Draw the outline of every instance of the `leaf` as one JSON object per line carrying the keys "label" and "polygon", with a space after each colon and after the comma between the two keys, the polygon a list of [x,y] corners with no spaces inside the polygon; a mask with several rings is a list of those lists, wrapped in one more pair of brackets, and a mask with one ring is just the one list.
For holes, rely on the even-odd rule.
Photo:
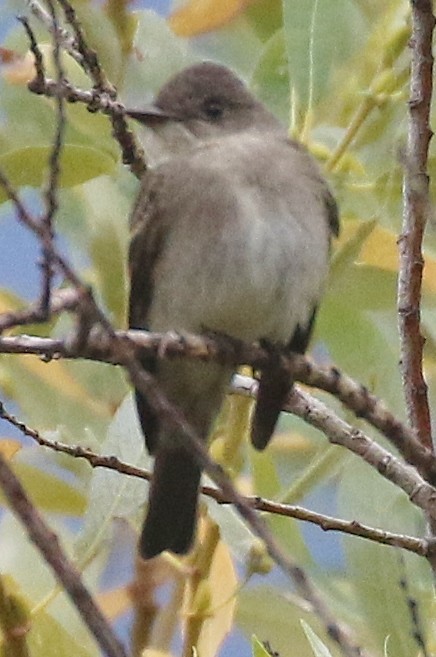
{"label": "leaf", "polygon": [[[6,393],[19,404],[27,421],[31,426],[56,428],[61,425],[64,432],[72,437],[82,435],[85,427],[99,434],[107,425],[111,412],[111,406],[107,399],[101,400],[89,392],[73,374],[76,367],[80,369],[80,363],[55,361],[44,363],[32,356],[16,356],[3,358],[0,363],[0,380]],[[110,365],[105,372],[106,377],[110,376],[107,371],[113,370],[115,380],[119,381],[119,377]],[[103,375],[104,366],[101,371]]]}
{"label": "leaf", "polygon": [[32,657],[99,657],[100,653],[95,645],[88,641],[86,647],[83,644],[81,638],[76,636],[73,631],[69,631],[58,622],[54,617],[41,610],[33,619],[32,626],[28,642]]}
{"label": "leaf", "polygon": [[283,13],[282,0],[257,0],[247,4],[244,15],[249,21],[256,33],[263,41],[267,40],[281,28],[283,23]]}
{"label": "leaf", "polygon": [[[259,642],[268,641],[274,651],[282,657],[314,657],[301,626],[301,618],[305,619],[317,628],[317,632],[322,636],[323,631],[318,620],[304,610],[304,603],[298,597],[284,590],[273,587],[270,583],[262,586],[251,587],[240,592],[237,619],[238,627],[249,637],[255,636]],[[279,586],[283,586],[283,579],[281,575]]]}
{"label": "leaf", "polygon": [[238,581],[234,565],[228,547],[220,540],[215,551],[208,580],[208,586],[211,594],[209,607],[208,618],[203,622],[197,645],[198,654],[204,657],[215,657],[218,653],[219,648],[225,638],[232,628],[237,601],[236,597]]}
{"label": "leaf", "polygon": [[[348,288],[347,294],[339,295],[337,289],[326,296],[319,312],[316,329],[318,337],[324,341],[333,362],[339,363],[342,369],[366,385],[375,393],[383,397],[393,410],[396,408],[400,411],[403,407],[402,393],[398,373],[397,328],[395,311],[390,306],[384,310],[376,309],[367,311],[359,305],[362,300],[357,293],[359,289],[356,285],[358,276],[353,286]],[[377,276],[376,280],[380,288],[368,286],[368,292],[372,297],[381,291],[385,293],[386,282],[382,283],[381,277]]]}
{"label": "leaf", "polygon": [[[75,551],[80,557],[81,562],[88,562],[94,555],[100,551],[109,538],[113,519],[118,518],[125,518],[129,523],[137,517],[146,498],[147,484],[145,480],[121,474],[115,471],[102,468],[94,471],[91,479],[88,503],[88,507],[84,517],[84,527],[77,540]],[[145,453],[144,440],[138,425],[132,395],[128,395],[119,408],[108,429],[107,435],[101,446],[101,453],[115,456],[135,466],[146,468],[150,466],[151,460]]]}
{"label": "leaf", "polygon": [[[95,148],[72,144],[66,144],[62,151],[60,162],[61,171],[60,186],[71,186],[80,184],[92,178],[105,174],[110,174],[115,170],[116,160],[106,153]],[[13,185],[17,187],[26,186],[40,187],[46,182],[48,173],[48,162],[52,148],[48,146],[30,146],[10,151],[0,156],[0,166]],[[0,193],[0,202],[7,198],[6,192],[1,188]]]}
{"label": "leaf", "polygon": [[[410,600],[414,600],[423,628],[430,627],[432,611],[429,602],[433,596],[429,563],[416,555],[397,551],[386,546],[344,535],[342,539],[346,555],[348,579],[352,587],[351,597],[356,601],[355,615],[358,620],[358,631],[364,641],[380,652],[387,636],[389,636],[389,654],[402,657],[418,654],[419,648],[414,635],[414,626],[410,609]],[[348,468],[344,469],[339,481],[338,504],[340,516],[399,533],[423,536],[424,520],[420,511],[411,505],[405,493],[394,486],[361,460],[353,459]]]}
{"label": "leaf", "polygon": [[[13,470],[36,506],[49,512],[78,516],[82,514],[85,508],[85,498],[77,489],[57,476],[42,471],[22,461],[14,459]],[[5,504],[5,499],[3,494],[0,490],[0,500],[3,505]]]}
{"label": "leaf", "polygon": [[8,438],[0,437],[0,453],[6,460],[10,460],[17,452],[21,450],[22,444],[20,441]]}
{"label": "leaf", "polygon": [[181,7],[172,12],[168,19],[168,23],[176,35],[185,37],[189,37],[213,30],[223,26],[234,18],[245,9],[246,5],[254,0],[220,0],[220,3],[213,0],[187,0]]}
{"label": "leaf", "polygon": [[253,657],[271,657],[271,653],[265,648],[264,644],[260,642],[258,638],[254,635],[252,637],[252,651]]}
{"label": "leaf", "polygon": [[125,324],[128,288],[126,267],[128,240],[128,217],[133,199],[132,181],[126,179],[120,172],[116,183],[110,178],[104,177],[90,181],[78,191],[83,205],[83,209],[86,220],[86,234],[87,242],[86,246],[92,259],[94,278],[104,302],[116,324],[121,326]]}
{"label": "leaf", "polygon": [[356,4],[347,0],[306,0],[302,3],[291,0],[283,0],[284,35],[288,56],[289,74],[292,86],[295,90],[301,107],[307,109],[311,101],[316,106],[328,87],[331,72],[335,67],[348,59],[363,43],[366,32],[366,21]]}
{"label": "leaf", "polygon": [[341,228],[341,232],[339,240],[337,241],[333,260],[331,264],[329,280],[330,285],[334,284],[335,280],[338,276],[346,276],[350,266],[360,259],[362,248],[376,228],[376,221],[348,221]]}
{"label": "leaf", "polygon": [[327,647],[320,639],[317,635],[311,628],[309,624],[302,619],[301,622],[302,627],[311,646],[313,653],[316,657],[332,657],[331,653]]}
{"label": "leaf", "polygon": [[[96,646],[91,644],[91,640],[86,641],[87,647],[83,645],[81,638],[66,630],[56,618],[44,611],[40,610],[36,613],[32,612],[27,619],[29,627],[19,628],[24,631],[28,630],[25,641],[28,652],[16,652],[8,645],[9,651],[2,641],[3,650],[1,654],[16,655],[26,655],[30,654],[34,657],[98,657],[98,651]],[[31,609],[32,605],[30,600],[11,576],[5,576],[5,580],[7,584],[8,593],[21,602],[26,608]],[[75,613],[70,605],[70,615]],[[12,643],[13,645],[13,636],[11,632]]]}
{"label": "leaf", "polygon": [[278,29],[271,37],[264,46],[253,73],[251,83],[252,90],[258,99],[262,101],[282,120],[286,126],[289,122],[289,91],[290,87],[289,74],[283,29]]}
{"label": "leaf", "polygon": [[137,12],[138,23],[129,60],[129,65],[124,76],[122,90],[124,101],[129,108],[141,108],[169,77],[185,66],[193,63],[195,59],[185,40],[175,35],[170,29],[167,23],[163,18],[152,11],[145,10]]}

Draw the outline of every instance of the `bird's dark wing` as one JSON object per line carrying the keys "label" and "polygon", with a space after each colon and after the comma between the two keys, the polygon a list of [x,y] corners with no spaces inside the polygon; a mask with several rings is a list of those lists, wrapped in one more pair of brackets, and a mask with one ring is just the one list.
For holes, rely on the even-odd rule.
{"label": "bird's dark wing", "polygon": [[[252,425],[251,439],[253,445],[256,449],[263,450],[267,445],[273,434],[277,421],[292,387],[292,381],[288,372],[280,366],[280,352],[272,347],[268,366],[262,372],[258,390]],[[305,327],[298,326],[286,348],[291,352],[305,354],[313,328],[317,308],[314,308],[308,323]]]}
{"label": "bird's dark wing", "polygon": [[[153,273],[163,247],[165,231],[163,226],[159,219],[159,214],[154,202],[156,185],[159,185],[159,177],[148,171],[142,183],[142,187],[131,215],[131,238],[129,250],[130,293],[129,300],[129,329],[148,329],[148,316],[153,295],[154,279]],[[136,390],[136,399],[138,414],[149,452],[153,454],[157,446],[158,426],[158,418],[143,395]],[[153,374],[156,368],[156,359],[150,354],[141,358],[141,363],[145,370]]]}
{"label": "bird's dark wing", "polygon": [[[262,371],[258,391],[252,426],[251,438],[253,446],[260,450],[266,447],[273,434],[278,418],[292,387],[293,383],[289,375],[280,365],[280,359],[273,349],[268,366]],[[307,152],[304,146],[297,142],[288,139],[288,142],[298,154],[300,169],[300,175],[304,175],[309,179],[325,209],[325,217],[329,227],[330,237],[339,235],[339,218],[338,207],[327,183],[314,162]],[[291,352],[304,354],[307,348],[312,333],[317,310],[316,304],[306,324],[298,326],[286,347]]]}

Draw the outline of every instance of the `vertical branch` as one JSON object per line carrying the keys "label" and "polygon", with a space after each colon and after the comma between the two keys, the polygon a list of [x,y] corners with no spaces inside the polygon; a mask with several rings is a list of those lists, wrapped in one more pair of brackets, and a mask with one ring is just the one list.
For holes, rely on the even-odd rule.
{"label": "vertical branch", "polygon": [[422,241],[427,218],[429,203],[429,179],[427,171],[428,148],[432,134],[429,123],[432,89],[433,58],[432,53],[432,38],[435,21],[432,11],[432,0],[411,0],[412,13],[411,62],[411,75],[407,143],[405,161],[403,187],[403,221],[402,232],[399,239],[399,253],[400,265],[398,287],[398,315],[400,339],[402,379],[408,417],[411,426],[421,443],[431,448],[431,423],[428,403],[427,388],[422,369],[424,339],[420,329],[420,310],[422,277],[424,262],[422,252]]}
{"label": "vertical branch", "polygon": [[51,253],[51,243],[54,238],[53,221],[58,208],[58,188],[60,173],[60,157],[62,149],[66,122],[64,100],[60,92],[64,77],[61,59],[61,52],[58,23],[56,12],[53,2],[49,0],[48,4],[53,27],[53,56],[56,74],[56,82],[59,88],[59,93],[55,95],[57,120],[55,133],[49,161],[49,177],[44,195],[45,199],[45,213],[42,220],[49,245],[43,247],[43,258],[42,262],[43,282],[40,302],[42,315],[48,317],[51,299],[51,290],[54,271],[54,265]]}

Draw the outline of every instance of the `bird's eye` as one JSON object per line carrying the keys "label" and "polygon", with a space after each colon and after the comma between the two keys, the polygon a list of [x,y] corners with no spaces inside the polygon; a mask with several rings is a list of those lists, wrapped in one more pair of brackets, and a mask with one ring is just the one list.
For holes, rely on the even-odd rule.
{"label": "bird's eye", "polygon": [[218,120],[223,116],[224,110],[222,103],[217,99],[213,98],[209,98],[204,100],[203,109],[205,114],[208,119],[213,120]]}

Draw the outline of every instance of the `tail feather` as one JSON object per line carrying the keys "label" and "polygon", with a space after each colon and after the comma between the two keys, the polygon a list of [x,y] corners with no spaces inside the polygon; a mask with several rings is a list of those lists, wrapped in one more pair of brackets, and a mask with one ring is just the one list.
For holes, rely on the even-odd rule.
{"label": "tail feather", "polygon": [[140,538],[140,554],[145,559],[153,558],[166,549],[178,554],[184,554],[189,551],[193,541],[196,524],[198,493],[201,474],[201,470],[192,455],[182,447],[173,448],[162,445],[157,449],[153,477],[150,489],[148,510]]}

